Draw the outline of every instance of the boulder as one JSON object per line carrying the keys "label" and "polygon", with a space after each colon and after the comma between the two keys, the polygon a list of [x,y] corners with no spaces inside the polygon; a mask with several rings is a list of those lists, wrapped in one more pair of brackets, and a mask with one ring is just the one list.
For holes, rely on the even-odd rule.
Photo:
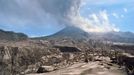
{"label": "boulder", "polygon": [[54,71],[54,67],[50,66],[43,66],[39,67],[39,69],[37,71],[37,73],[44,73]]}

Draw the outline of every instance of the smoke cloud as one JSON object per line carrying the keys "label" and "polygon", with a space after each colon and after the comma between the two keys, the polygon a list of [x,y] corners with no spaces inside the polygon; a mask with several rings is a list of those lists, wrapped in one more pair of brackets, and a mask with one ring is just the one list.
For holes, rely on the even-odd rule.
{"label": "smoke cloud", "polygon": [[73,16],[69,16],[72,17],[71,20],[72,24],[77,27],[78,27],[87,32],[104,32],[117,31],[118,33],[119,30],[114,24],[110,23],[107,12],[108,11],[105,10],[101,11],[99,13],[95,14],[96,13],[91,14],[90,13],[88,18],[82,17],[81,15]]}
{"label": "smoke cloud", "polygon": [[89,14],[89,18],[84,18],[86,17],[81,16],[80,11],[81,8],[86,0],[0,0],[0,23],[5,24],[12,25],[16,25],[17,27],[31,25],[35,26],[42,25],[42,26],[49,25],[57,25],[62,27],[65,26],[74,26],[80,28],[85,31],[88,32],[99,32],[114,31],[118,31],[118,30],[114,25],[110,24],[107,13],[106,11],[101,11],[97,14]]}

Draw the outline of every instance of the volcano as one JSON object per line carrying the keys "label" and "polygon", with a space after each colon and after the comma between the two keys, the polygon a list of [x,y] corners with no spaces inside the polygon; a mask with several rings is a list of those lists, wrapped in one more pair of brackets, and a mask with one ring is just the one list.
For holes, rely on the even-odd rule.
{"label": "volcano", "polygon": [[86,32],[80,29],[75,27],[70,26],[68,27],[67,27],[56,33],[52,35],[45,37],[40,37],[40,39],[45,39],[43,38],[51,39],[55,39],[70,38],[75,40],[86,39],[100,40],[107,41],[115,42],[130,43],[134,43],[134,33],[130,32],[120,32],[122,31],[118,32],[113,32],[115,31],[109,32]]}

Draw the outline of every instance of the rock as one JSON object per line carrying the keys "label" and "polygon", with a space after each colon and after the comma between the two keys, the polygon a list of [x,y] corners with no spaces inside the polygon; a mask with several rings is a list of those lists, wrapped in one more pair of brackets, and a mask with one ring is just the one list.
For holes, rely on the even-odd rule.
{"label": "rock", "polygon": [[39,69],[37,71],[37,73],[42,73],[54,71],[54,67],[50,66],[43,66],[39,67]]}
{"label": "rock", "polygon": [[112,66],[114,65],[111,63],[107,63],[107,65]]}
{"label": "rock", "polygon": [[29,65],[27,69],[23,72],[20,74],[24,74],[22,73],[26,74],[33,73],[37,72],[38,68],[38,64],[40,63],[36,63],[35,65]]}

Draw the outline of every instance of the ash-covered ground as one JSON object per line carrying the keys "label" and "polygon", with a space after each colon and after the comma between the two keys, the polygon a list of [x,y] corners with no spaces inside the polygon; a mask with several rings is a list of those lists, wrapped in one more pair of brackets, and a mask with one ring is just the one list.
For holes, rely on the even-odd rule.
{"label": "ash-covered ground", "polygon": [[121,46],[121,45],[118,46],[108,42],[108,43],[99,41],[91,40],[75,40],[64,38],[66,39],[62,39],[42,40],[27,40],[15,42],[2,42],[0,43],[1,57],[0,71],[1,75],[11,75],[9,74],[16,75],[124,75],[131,74],[133,75],[134,71],[134,67],[133,69],[134,63],[134,57],[132,52],[132,45],[131,48],[126,48],[124,51]]}

